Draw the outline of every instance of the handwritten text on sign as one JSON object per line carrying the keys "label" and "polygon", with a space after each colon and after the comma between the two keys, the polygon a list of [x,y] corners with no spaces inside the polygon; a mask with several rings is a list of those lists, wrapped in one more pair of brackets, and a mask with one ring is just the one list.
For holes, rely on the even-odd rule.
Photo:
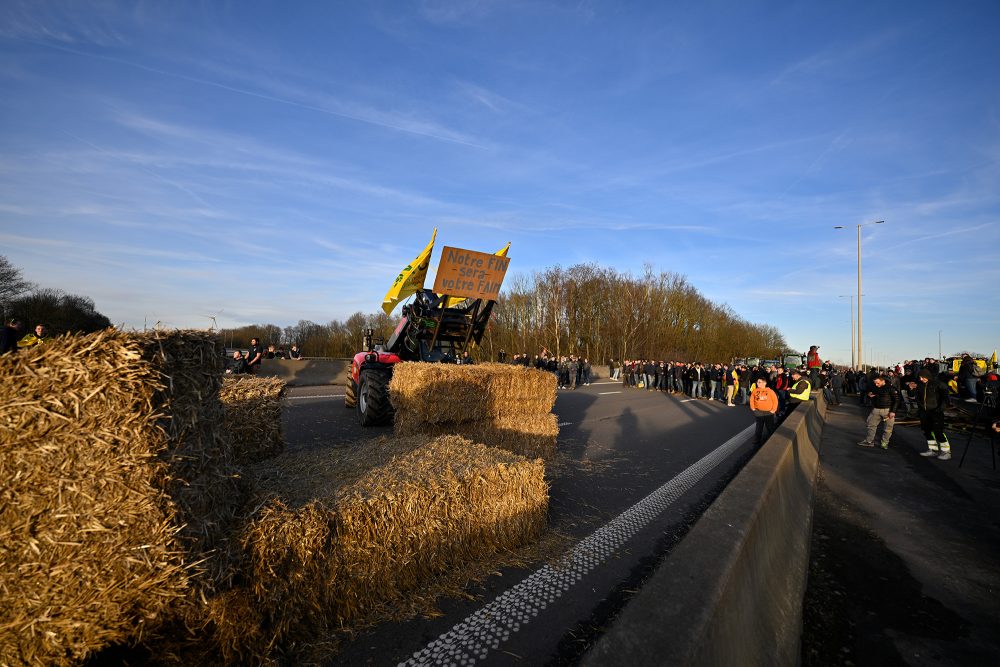
{"label": "handwritten text on sign", "polygon": [[510,261],[508,257],[445,246],[443,250],[441,261],[438,268],[433,290],[437,293],[452,296],[490,300],[496,300]]}

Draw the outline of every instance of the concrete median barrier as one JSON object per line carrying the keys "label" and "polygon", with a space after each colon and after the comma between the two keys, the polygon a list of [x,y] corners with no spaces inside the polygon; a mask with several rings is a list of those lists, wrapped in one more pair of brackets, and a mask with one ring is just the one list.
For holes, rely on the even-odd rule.
{"label": "concrete median barrier", "polygon": [[818,451],[826,407],[821,396],[794,411],[720,495],[612,623],[611,627],[583,659],[582,664],[593,667],[611,664],[654,665],[799,665],[803,596],[807,578],[812,518],[812,500],[819,458]]}
{"label": "concrete median barrier", "polygon": [[346,375],[351,363],[351,359],[314,359],[308,358],[299,360],[267,359],[262,360],[257,375],[261,377],[275,377],[283,380],[290,386],[310,386],[344,384],[346,380]]}

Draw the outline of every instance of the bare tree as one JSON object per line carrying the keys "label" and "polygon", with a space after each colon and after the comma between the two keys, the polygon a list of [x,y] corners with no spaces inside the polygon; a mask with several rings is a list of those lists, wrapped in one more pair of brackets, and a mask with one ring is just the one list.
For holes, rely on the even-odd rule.
{"label": "bare tree", "polygon": [[0,312],[0,318],[4,321],[14,313],[9,309],[12,301],[35,288],[34,284],[24,279],[19,269],[11,264],[6,256],[0,255]]}

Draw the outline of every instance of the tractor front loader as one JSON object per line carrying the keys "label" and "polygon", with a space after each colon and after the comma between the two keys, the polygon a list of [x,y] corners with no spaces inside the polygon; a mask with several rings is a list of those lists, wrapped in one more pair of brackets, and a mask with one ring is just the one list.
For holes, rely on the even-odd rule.
{"label": "tractor front loader", "polygon": [[371,330],[365,331],[364,350],[353,357],[345,394],[345,407],[356,409],[361,426],[372,426],[391,423],[395,412],[389,400],[388,387],[395,364],[404,361],[415,361],[441,363],[456,363],[471,345],[480,343],[490,318],[495,300],[469,299],[450,307],[447,306],[448,298],[428,289],[421,289],[415,293],[415,301],[403,307],[401,320],[387,342],[374,339]]}

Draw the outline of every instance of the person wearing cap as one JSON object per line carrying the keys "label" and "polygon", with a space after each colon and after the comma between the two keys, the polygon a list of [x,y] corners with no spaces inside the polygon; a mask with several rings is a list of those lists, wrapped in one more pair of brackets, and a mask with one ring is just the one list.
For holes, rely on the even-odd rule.
{"label": "person wearing cap", "polygon": [[755,418],[756,425],[755,436],[752,443],[758,448],[763,442],[775,429],[775,417],[778,407],[778,398],[774,391],[767,385],[767,381],[763,378],[758,378],[755,386],[750,393],[750,406]]}
{"label": "person wearing cap", "polygon": [[935,457],[942,461],[951,459],[950,448],[950,443],[944,431],[944,407],[948,404],[949,390],[946,384],[934,376],[926,367],[918,374],[918,383],[909,383],[911,390],[915,392],[915,396],[919,409],[920,424],[926,439],[928,450],[920,454],[925,457]]}
{"label": "person wearing cap", "polygon": [[788,400],[789,412],[799,404],[808,401],[810,397],[811,385],[808,379],[804,377],[799,369],[793,369],[791,372],[791,383],[788,394]]}
{"label": "person wearing cap", "polygon": [[867,437],[857,444],[864,447],[874,447],[879,425],[885,423],[880,445],[882,449],[888,449],[888,444],[892,434],[897,406],[899,397],[898,392],[894,386],[886,381],[886,377],[879,375],[873,381],[873,387],[868,393],[872,407],[867,419]]}
{"label": "person wearing cap", "polygon": [[811,387],[815,390],[819,385],[819,374],[823,364],[818,352],[819,345],[810,346],[807,356],[807,360],[806,365],[809,376]]}

